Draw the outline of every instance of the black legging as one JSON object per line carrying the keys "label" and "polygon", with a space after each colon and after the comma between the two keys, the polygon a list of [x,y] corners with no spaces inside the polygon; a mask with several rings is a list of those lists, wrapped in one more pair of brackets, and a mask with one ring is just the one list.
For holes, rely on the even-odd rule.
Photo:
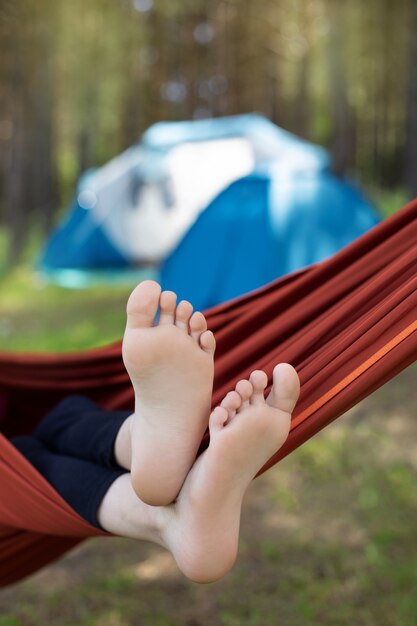
{"label": "black legging", "polygon": [[81,396],[69,396],[56,406],[39,424],[31,436],[21,436],[10,439],[13,444],[46,479],[79,515],[96,527],[101,528],[97,518],[98,507],[112,482],[127,471],[116,464],[114,456],[114,442],[120,426],[130,413],[126,411],[105,411],[90,400]]}

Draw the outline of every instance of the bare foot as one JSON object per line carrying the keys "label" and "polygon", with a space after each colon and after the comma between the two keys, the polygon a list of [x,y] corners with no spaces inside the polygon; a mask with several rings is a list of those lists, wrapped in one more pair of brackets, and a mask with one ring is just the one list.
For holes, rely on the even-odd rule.
{"label": "bare foot", "polygon": [[300,394],[298,376],[291,366],[286,366],[286,375],[282,377],[281,389],[274,389],[277,399],[285,399],[282,406],[269,406],[264,399],[264,391],[267,381],[266,373],[259,371],[253,372],[249,380],[239,381],[235,390],[227,394],[220,407],[216,407],[210,417],[210,444],[193,465],[187,477],[176,502],[170,506],[157,508],[146,505],[136,498],[127,475],[123,475],[115,481],[107,493],[99,510],[99,520],[103,527],[111,532],[133,538],[149,540],[165,547],[172,553],[181,571],[193,581],[203,583],[215,581],[225,575],[235,563],[238,544],[241,508],[243,497],[251,481],[264,464],[282,445],[287,438],[290,422],[290,415]]}
{"label": "bare foot", "polygon": [[[134,490],[142,501],[152,505],[165,505],[174,501],[194,460],[209,419],[213,379],[213,361],[215,342],[213,334],[208,329],[203,313],[194,313],[190,302],[182,301],[176,307],[176,295],[168,290],[162,293],[159,285],[152,281],[144,281],[137,286],[130,296],[127,306],[127,323],[123,341],[123,360],[135,390],[135,413],[130,421],[131,441],[131,479]],[[159,321],[155,325],[155,318],[159,305],[160,309]]]}
{"label": "bare foot", "polygon": [[[286,388],[281,390],[281,394],[289,401],[285,406],[269,406],[264,400],[264,390],[267,384],[267,375],[261,371],[252,372],[249,380],[239,381],[235,390],[227,395],[219,407],[215,408],[210,417],[210,443],[208,448],[197,460],[189,474],[175,506],[178,523],[177,528],[173,525],[168,529],[167,541],[181,570],[195,582],[207,582],[218,579],[227,573],[234,564],[237,554],[241,508],[243,497],[250,483],[264,463],[279,449],[287,438],[289,432],[291,413],[298,398],[299,383],[297,374],[292,369],[292,377],[288,376],[285,381]],[[187,538],[178,552],[178,532]]]}

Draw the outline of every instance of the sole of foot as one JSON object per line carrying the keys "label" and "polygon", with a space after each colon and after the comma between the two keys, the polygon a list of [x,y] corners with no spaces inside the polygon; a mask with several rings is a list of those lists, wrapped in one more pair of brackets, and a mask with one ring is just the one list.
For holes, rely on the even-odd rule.
{"label": "sole of foot", "polygon": [[254,371],[248,380],[241,380],[232,392],[228,393],[221,404],[211,413],[209,422],[210,436],[210,445],[198,458],[189,473],[176,503],[161,512],[164,520],[162,535],[164,543],[173,554],[182,572],[193,581],[201,583],[212,582],[224,576],[233,566],[237,553],[242,500],[249,485],[259,470],[287,439],[292,412],[299,395],[299,379],[294,369],[289,364],[281,364],[274,370],[274,385],[267,401],[263,398],[268,376],[262,371]]}
{"label": "sole of foot", "polygon": [[[175,500],[194,460],[202,437],[207,427],[210,411],[214,366],[215,340],[202,313],[193,311],[192,304],[183,300],[177,305],[175,293],[168,291],[161,292],[160,286],[154,281],[144,281],[137,286],[130,296],[127,306],[127,322],[123,342],[123,360],[135,390],[135,412],[130,422],[131,448],[131,475],[132,485],[137,495],[143,502],[155,506],[167,505]],[[161,314],[156,322],[158,308]]]}

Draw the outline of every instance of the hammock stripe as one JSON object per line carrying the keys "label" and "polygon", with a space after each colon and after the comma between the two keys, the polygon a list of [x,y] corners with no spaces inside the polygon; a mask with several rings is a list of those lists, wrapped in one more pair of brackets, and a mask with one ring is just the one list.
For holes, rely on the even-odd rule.
{"label": "hammock stripe", "polygon": [[320,398],[292,420],[291,429],[295,428],[312,415],[320,408],[353,382],[357,378],[367,371],[374,364],[387,354],[412,333],[417,331],[417,322],[414,322],[401,332],[372,356],[358,367]]}

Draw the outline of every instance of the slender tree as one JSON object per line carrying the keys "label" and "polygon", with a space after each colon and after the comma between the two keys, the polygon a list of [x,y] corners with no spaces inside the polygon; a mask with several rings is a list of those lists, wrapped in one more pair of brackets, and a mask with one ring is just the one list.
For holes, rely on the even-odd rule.
{"label": "slender tree", "polygon": [[346,48],[344,41],[343,17],[342,10],[347,6],[331,0],[328,5],[328,12],[330,28],[328,43],[329,81],[330,109],[332,117],[332,128],[331,151],[334,171],[339,174],[345,173],[353,164],[355,130],[352,109],[349,102],[347,89],[348,81],[347,77]]}
{"label": "slender tree", "polygon": [[411,0],[409,8],[411,28],[409,34],[408,73],[407,123],[406,144],[406,181],[410,190],[412,197],[417,197],[417,3]]}

